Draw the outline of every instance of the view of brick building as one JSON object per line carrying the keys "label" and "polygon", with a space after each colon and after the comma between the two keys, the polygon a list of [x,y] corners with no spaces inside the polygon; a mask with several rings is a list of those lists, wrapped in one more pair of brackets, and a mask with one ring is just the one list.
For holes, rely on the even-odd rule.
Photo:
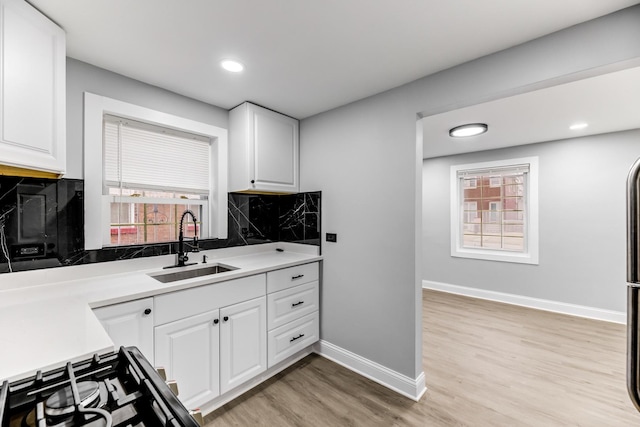
{"label": "view of brick building", "polygon": [[463,192],[462,196],[463,216],[462,226],[464,247],[520,251],[524,249],[525,208],[524,203],[525,184],[523,175],[485,176],[463,177]]}
{"label": "view of brick building", "polygon": [[[179,233],[179,222],[184,210],[191,210],[200,221],[201,213],[200,205],[143,203],[111,203],[111,225],[110,229],[111,239],[111,244],[116,245],[142,244],[172,241],[177,241]],[[199,223],[194,225],[190,216],[186,216],[183,231],[185,237],[194,237],[194,231],[199,232]]]}

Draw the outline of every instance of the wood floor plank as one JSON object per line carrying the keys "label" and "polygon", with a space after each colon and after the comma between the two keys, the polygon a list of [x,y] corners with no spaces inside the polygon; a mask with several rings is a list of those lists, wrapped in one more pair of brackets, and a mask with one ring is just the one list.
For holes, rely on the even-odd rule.
{"label": "wood floor plank", "polygon": [[423,295],[423,360],[428,390],[420,402],[414,402],[319,356],[310,356],[206,417],[207,426],[542,426],[640,426],[640,417],[627,396],[625,381],[625,327],[621,325],[558,314],[439,292],[424,290]]}

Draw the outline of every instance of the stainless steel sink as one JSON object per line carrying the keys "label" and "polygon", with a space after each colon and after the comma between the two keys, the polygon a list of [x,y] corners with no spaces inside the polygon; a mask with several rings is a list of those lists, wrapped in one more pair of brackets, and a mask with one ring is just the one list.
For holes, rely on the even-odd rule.
{"label": "stainless steel sink", "polygon": [[168,283],[181,280],[210,275],[236,270],[237,267],[219,264],[211,265],[206,267],[194,268],[178,271],[173,271],[169,273],[160,273],[151,275],[149,276],[163,283]]}

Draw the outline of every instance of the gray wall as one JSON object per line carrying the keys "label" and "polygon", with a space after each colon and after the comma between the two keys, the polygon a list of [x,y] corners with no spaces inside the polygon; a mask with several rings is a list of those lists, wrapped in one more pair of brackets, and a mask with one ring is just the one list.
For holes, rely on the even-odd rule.
{"label": "gray wall", "polygon": [[640,7],[633,7],[427,77],[376,96],[303,120],[301,124],[301,184],[304,191],[323,190],[322,231],[338,233],[338,243],[323,243],[324,273],[322,300],[321,335],[323,339],[413,378],[422,371],[420,313],[422,269],[421,180],[422,166],[420,148],[416,148],[416,113],[432,114],[571,80],[624,66],[625,61],[637,61],[640,56]]}
{"label": "gray wall", "polygon": [[[423,278],[427,280],[475,288],[617,311],[625,311],[626,289],[625,277],[626,253],[625,181],[630,166],[640,155],[640,130],[622,132],[425,160],[423,174]],[[516,158],[539,155],[539,221],[540,265],[531,265],[456,258],[450,256],[450,165]]]}
{"label": "gray wall", "polygon": [[85,91],[179,116],[228,129],[228,111],[223,109],[152,86],[71,58],[67,58],[67,82],[67,171],[65,178],[83,179],[83,95]]}
{"label": "gray wall", "polygon": [[[323,339],[403,374],[414,378],[422,371],[421,344],[422,216],[421,211],[422,178],[421,141],[416,144],[416,113],[431,114],[541,87],[624,66],[624,61],[640,59],[640,5],[427,77],[379,95],[303,120],[301,124],[301,191],[323,191],[322,228],[324,232],[338,232],[337,244],[323,242],[324,268],[321,335]],[[67,100],[68,178],[82,178],[82,92],[87,91],[227,128],[227,111],[70,59],[67,63]]]}

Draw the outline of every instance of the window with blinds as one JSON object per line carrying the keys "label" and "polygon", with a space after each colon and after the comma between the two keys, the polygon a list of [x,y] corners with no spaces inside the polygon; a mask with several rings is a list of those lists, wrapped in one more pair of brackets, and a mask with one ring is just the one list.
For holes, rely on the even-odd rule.
{"label": "window with blinds", "polygon": [[452,185],[451,197],[452,201],[452,256],[456,256],[492,260],[537,263],[538,236],[537,201],[537,157],[453,166],[451,171]]}
{"label": "window with blinds", "polygon": [[186,209],[193,211],[198,219],[197,224],[189,223],[185,225],[185,236],[202,235],[202,230],[207,228],[208,200],[212,187],[211,176],[211,142],[209,138],[177,131],[171,129],[108,115],[104,115],[103,126],[103,192],[109,197],[110,211],[110,244],[115,245],[126,245],[164,242],[178,240],[180,218]]}

